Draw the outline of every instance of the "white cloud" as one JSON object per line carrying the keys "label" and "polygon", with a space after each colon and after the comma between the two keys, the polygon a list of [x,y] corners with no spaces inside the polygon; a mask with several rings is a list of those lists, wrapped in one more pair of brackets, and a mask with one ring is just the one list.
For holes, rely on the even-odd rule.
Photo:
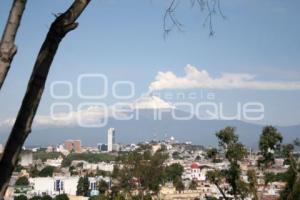
{"label": "white cloud", "polygon": [[[125,103],[117,103],[111,106],[107,105],[107,106],[102,105],[100,106],[96,104],[94,105],[87,105],[81,108],[80,110],[68,113],[64,112],[55,113],[52,115],[38,115],[34,118],[33,127],[70,127],[77,126],[81,124],[89,125],[98,124],[102,122],[100,121],[106,120],[111,117],[118,119],[127,119],[128,115],[138,109],[161,109],[174,108],[170,103],[166,102],[159,97],[148,94],[146,94],[137,99],[133,102]],[[0,122],[0,128],[7,128],[12,127],[15,121],[15,118],[10,118]]]}
{"label": "white cloud", "polygon": [[251,89],[274,90],[300,90],[300,81],[263,81],[256,80],[254,75],[243,73],[224,73],[218,78],[213,78],[207,71],[203,70],[199,70],[195,67],[191,65],[187,65],[184,70],[185,70],[185,76],[180,77],[170,71],[164,72],[158,72],[157,76],[155,77],[155,81],[151,83],[149,87],[150,91],[160,90],[167,89],[187,89],[196,88],[219,89]]}

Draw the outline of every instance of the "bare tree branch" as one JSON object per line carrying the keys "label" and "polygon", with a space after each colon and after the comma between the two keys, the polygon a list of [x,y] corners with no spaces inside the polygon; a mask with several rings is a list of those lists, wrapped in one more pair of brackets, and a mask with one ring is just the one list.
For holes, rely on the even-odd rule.
{"label": "bare tree branch", "polygon": [[0,46],[0,91],[8,72],[10,68],[11,63],[17,51],[17,48],[15,44],[14,45],[16,35],[18,30],[25,7],[27,0],[14,0],[12,5],[8,19],[1,39]]}
{"label": "bare tree branch", "polygon": [[53,60],[60,43],[67,33],[75,29],[78,25],[76,20],[87,6],[90,0],[75,0],[66,12],[58,16],[52,24],[44,41],[38,55],[28,84],[26,93],[23,99],[22,104],[4,150],[0,163],[0,200],[2,200],[9,182],[12,172],[17,164],[19,155],[23,145],[27,137],[31,131],[32,122],[38,108],[44,89],[47,77]]}
{"label": "bare tree branch", "polygon": [[[220,15],[223,19],[227,19],[226,18],[221,9],[221,6],[220,1],[222,0],[190,0],[191,6],[194,7],[199,6],[201,12],[207,12],[207,14],[205,18],[204,19],[203,25],[204,27],[208,25],[209,33],[210,36],[213,36],[215,33],[213,25],[213,17],[217,15]],[[176,16],[176,11],[178,6],[181,1],[182,0],[172,0],[168,6],[165,12],[163,20],[163,23],[164,39],[174,28],[182,32],[183,30],[183,26],[180,22]]]}

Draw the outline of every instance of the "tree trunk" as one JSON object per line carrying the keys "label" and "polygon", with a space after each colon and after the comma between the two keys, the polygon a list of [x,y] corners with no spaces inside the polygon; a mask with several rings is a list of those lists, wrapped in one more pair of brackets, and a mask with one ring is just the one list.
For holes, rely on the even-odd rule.
{"label": "tree trunk", "polygon": [[75,29],[79,25],[75,22],[91,0],[75,0],[69,9],[64,13],[57,17],[53,23],[52,23],[45,40],[40,50],[37,58],[28,84],[26,93],[23,99],[22,104],[11,132],[6,145],[0,164],[0,200],[2,200],[10,179],[12,172],[17,164],[19,155],[22,147],[28,135],[31,131],[32,122],[39,104],[45,85],[47,77],[50,67],[59,45],[64,36],[70,31]]}
{"label": "tree trunk", "polygon": [[23,13],[27,0],[14,0],[10,12],[7,22],[6,26],[3,33],[0,44],[0,89],[1,89],[5,79],[10,67],[13,58],[17,51],[17,48],[15,44],[14,44],[17,31],[20,24]]}
{"label": "tree trunk", "polygon": [[225,200],[227,200],[228,199],[224,192],[220,186],[216,181],[215,184],[218,189],[222,195]]}

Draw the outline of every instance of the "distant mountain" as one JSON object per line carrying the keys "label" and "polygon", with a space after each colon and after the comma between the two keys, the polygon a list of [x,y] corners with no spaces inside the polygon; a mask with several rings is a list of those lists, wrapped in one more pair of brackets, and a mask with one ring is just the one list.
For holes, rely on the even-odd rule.
{"label": "distant mountain", "polygon": [[[218,144],[214,133],[227,126],[232,126],[236,127],[236,131],[239,135],[242,142],[248,146],[256,148],[263,126],[236,120],[200,120],[195,117],[189,120],[175,120],[173,116],[182,117],[188,117],[190,113],[178,110],[160,99],[156,97],[143,97],[133,104],[136,112],[133,112],[131,120],[119,120],[109,117],[107,126],[98,128],[86,128],[75,126],[35,127],[26,142],[27,145],[39,145],[58,144],[67,139],[78,139],[82,140],[83,145],[94,146],[98,143],[106,143],[106,133],[108,128],[113,127],[116,129],[116,138],[118,143],[133,143],[148,140],[158,139],[158,140],[173,136],[180,142],[190,141],[195,144],[201,144],[205,146]],[[300,138],[300,125],[297,126],[277,127],[284,137],[285,141],[289,142],[298,137]],[[161,120],[157,120],[153,117],[157,110],[154,109],[172,109],[173,117],[171,112],[161,112]],[[0,143],[4,143],[8,135],[9,129],[2,130],[0,132]]]}
{"label": "distant mountain", "polygon": [[[125,121],[109,118],[107,126],[98,128],[67,127],[38,129],[39,128],[34,129],[27,141],[26,144],[31,145],[40,145],[55,144],[62,143],[65,139],[82,139],[83,145],[94,146],[98,143],[106,143],[106,132],[109,127],[114,127],[116,130],[116,137],[118,142],[123,143],[130,143],[155,139],[162,139],[166,136],[174,136],[177,140],[182,142],[187,141],[191,141],[195,144],[210,145],[216,145],[217,143],[216,138],[214,133],[226,126],[232,126],[236,127],[241,140],[245,144],[252,147],[256,147],[258,139],[262,129],[262,125],[257,125],[235,120],[226,121],[224,120],[199,120],[195,118],[185,121],[176,120],[167,113],[164,113],[161,120],[155,120],[151,117],[152,110],[140,110],[140,120],[127,120]],[[285,141],[290,141],[300,136],[300,124],[299,126],[281,127],[277,127],[284,136]],[[7,132],[0,133],[0,143],[4,143],[4,140],[7,136]]]}

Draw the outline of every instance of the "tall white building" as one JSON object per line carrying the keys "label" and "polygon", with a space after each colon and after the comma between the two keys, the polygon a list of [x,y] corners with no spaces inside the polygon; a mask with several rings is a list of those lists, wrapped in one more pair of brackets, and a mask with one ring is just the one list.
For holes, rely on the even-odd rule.
{"label": "tall white building", "polygon": [[107,134],[107,151],[109,152],[113,151],[113,146],[115,143],[115,129],[113,128],[109,128]]}

